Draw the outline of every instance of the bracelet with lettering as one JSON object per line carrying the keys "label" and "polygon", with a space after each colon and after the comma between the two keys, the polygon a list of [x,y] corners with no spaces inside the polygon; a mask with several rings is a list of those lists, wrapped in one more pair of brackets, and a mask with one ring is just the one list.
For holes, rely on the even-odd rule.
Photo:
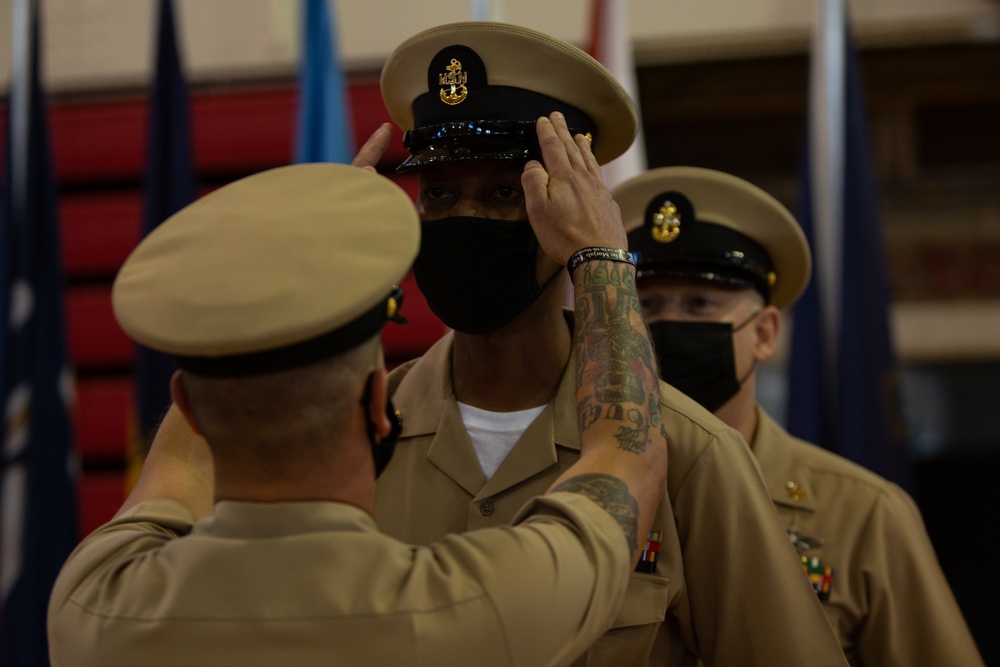
{"label": "bracelet with lettering", "polygon": [[608,247],[585,247],[573,253],[570,257],[567,263],[567,267],[571,281],[577,267],[581,264],[588,261],[597,259],[615,261],[630,264],[634,266],[635,262],[631,254],[626,250]]}

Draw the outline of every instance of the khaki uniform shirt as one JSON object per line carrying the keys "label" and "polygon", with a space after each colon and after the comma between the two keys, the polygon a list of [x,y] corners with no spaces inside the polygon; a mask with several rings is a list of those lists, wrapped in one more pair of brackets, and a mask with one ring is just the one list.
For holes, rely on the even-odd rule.
{"label": "khaki uniform shirt", "polygon": [[[661,407],[669,441],[668,496],[661,503],[652,529],[661,533],[655,573],[635,572],[623,608],[609,631],[577,665],[690,665],[700,656],[711,666],[846,665],[844,657],[764,487],[752,456],[739,434],[679,392],[661,383]],[[403,432],[393,459],[376,484],[376,516],[381,528],[401,540],[426,545],[448,534],[507,523],[527,500],[547,489],[556,478],[579,458],[580,444],[575,402],[574,363],[570,360],[556,396],[524,433],[489,481],[485,479],[459,413],[451,384],[452,334],[447,335],[419,359],[394,370],[389,379],[394,403],[403,414]]]}
{"label": "khaki uniform shirt", "polygon": [[535,501],[516,526],[449,537],[430,547],[410,547],[379,532],[369,514],[343,503],[217,503],[214,516],[192,525],[190,511],[174,500],[149,500],[89,535],[70,556],[55,585],[49,608],[49,644],[53,667],[282,666],[501,665],[515,667],[567,664],[607,627],[627,587],[630,553],[620,527],[602,508],[579,494],[557,493]]}
{"label": "khaki uniform shirt", "polygon": [[847,460],[789,435],[758,407],[758,426],[751,446],[764,473],[769,491],[789,532],[805,556],[820,558],[819,568],[833,567],[832,585],[823,606],[852,665],[888,667],[982,666],[983,662],[937,560],[919,512],[911,498],[898,486]]}

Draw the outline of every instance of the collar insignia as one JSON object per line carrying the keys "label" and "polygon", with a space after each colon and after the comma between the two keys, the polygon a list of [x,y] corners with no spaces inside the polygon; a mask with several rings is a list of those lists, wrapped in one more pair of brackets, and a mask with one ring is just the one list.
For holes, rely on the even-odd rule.
{"label": "collar insignia", "polygon": [[785,484],[785,488],[791,500],[798,502],[804,499],[807,495],[805,489],[799,484],[793,481],[789,481]]}

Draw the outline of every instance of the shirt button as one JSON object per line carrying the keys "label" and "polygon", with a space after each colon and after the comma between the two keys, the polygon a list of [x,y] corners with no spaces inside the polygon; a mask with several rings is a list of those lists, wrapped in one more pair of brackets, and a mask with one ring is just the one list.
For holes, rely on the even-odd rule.
{"label": "shirt button", "polygon": [[494,514],[495,508],[492,502],[487,501],[480,504],[480,511],[482,515],[488,517]]}

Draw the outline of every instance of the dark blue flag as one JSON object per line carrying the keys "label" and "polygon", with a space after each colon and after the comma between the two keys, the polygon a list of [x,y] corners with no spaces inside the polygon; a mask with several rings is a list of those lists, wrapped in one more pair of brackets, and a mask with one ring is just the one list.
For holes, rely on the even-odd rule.
{"label": "dark blue flag", "polygon": [[34,2],[19,5],[21,19],[14,22],[15,40],[23,39],[22,59],[15,56],[10,98],[4,170],[0,248],[0,397],[4,413],[3,443],[0,466],[0,663],[5,667],[40,667],[49,664],[46,635],[46,613],[49,596],[58,571],[79,539],[76,500],[76,461],[71,439],[72,377],[68,367],[64,291],[55,187],[48,133],[46,105],[39,83],[38,15]]}
{"label": "dark blue flag", "polygon": [[354,156],[353,131],[344,78],[339,61],[335,12],[328,4],[328,0],[304,0],[302,7],[302,20],[297,122],[294,158],[295,163],[320,162],[350,163]]}
{"label": "dark blue flag", "polygon": [[812,248],[815,268],[812,282],[794,308],[789,381],[787,424],[790,433],[840,454],[909,489],[911,471],[899,401],[897,364],[890,329],[890,288],[880,218],[877,184],[872,164],[858,60],[849,32],[845,29],[842,169],[840,174],[841,192],[831,194],[838,199],[840,215],[832,223],[840,251],[834,261],[840,284],[833,293],[832,323],[824,321],[824,273],[820,270],[823,236],[817,232],[812,175],[818,157],[807,148],[802,170],[799,220]]}
{"label": "dark blue flag", "polygon": [[[142,235],[148,234],[162,222],[195,199],[195,183],[187,88],[177,44],[172,0],[159,0],[157,47],[154,79],[150,96],[146,164],[144,182],[144,212]],[[135,373],[137,417],[137,428],[131,443],[133,450],[130,457],[130,483],[134,482],[141,464],[150,434],[154,431],[170,403],[169,380],[176,367],[172,356],[137,345]]]}

